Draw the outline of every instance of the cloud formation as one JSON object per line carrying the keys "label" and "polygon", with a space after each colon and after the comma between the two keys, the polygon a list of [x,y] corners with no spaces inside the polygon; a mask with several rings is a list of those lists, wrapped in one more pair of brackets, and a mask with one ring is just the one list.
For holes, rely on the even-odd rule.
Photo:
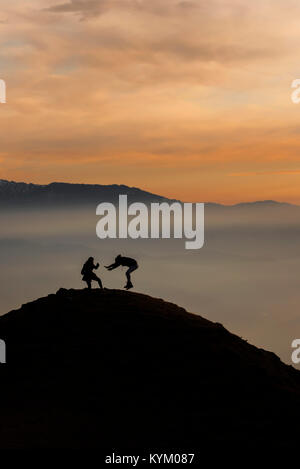
{"label": "cloud formation", "polygon": [[[75,0],[71,1],[45,0],[12,0],[2,11],[0,29],[2,77],[7,82],[7,105],[0,107],[1,142],[0,159],[1,178],[41,182],[60,180],[106,183],[117,182],[141,187],[177,198],[230,202],[260,198],[289,197],[293,192],[293,201],[300,202],[300,195],[297,172],[293,173],[295,186],[289,194],[281,169],[294,172],[299,166],[298,127],[300,108],[292,104],[290,98],[290,84],[297,76],[299,68],[296,45],[300,4],[294,0],[271,2],[254,0],[250,4],[240,0],[181,1],[175,0]],[[265,175],[253,181],[253,172]],[[231,173],[244,174],[238,178],[230,178]]]}
{"label": "cloud formation", "polygon": [[110,10],[124,10],[130,12],[136,12],[149,13],[159,15],[182,13],[200,7],[199,2],[171,0],[120,0],[71,0],[64,3],[59,3],[49,7],[46,10],[50,12],[59,13],[75,13],[81,15],[82,18],[87,18],[100,15]]}
{"label": "cloud formation", "polygon": [[87,17],[101,14],[111,8],[113,4],[117,3],[118,8],[120,6],[120,2],[111,2],[107,0],[71,0],[70,2],[57,4],[52,6],[45,9],[47,11],[57,13],[78,13],[84,17],[88,16]]}

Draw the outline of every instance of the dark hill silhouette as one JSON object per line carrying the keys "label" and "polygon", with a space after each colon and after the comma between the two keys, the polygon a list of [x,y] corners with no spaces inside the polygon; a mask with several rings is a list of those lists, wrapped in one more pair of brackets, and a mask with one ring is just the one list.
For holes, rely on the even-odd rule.
{"label": "dark hill silhouette", "polygon": [[128,204],[137,201],[146,203],[167,201],[167,198],[133,187],[129,187],[125,185],[116,185],[118,184],[109,185],[75,184],[59,182],[54,182],[46,185],[30,184],[19,182],[0,180],[0,207],[5,208],[27,208],[31,209],[37,207],[49,208],[53,207],[58,208],[67,206],[81,206],[90,205],[94,206],[104,201],[117,202],[120,194],[124,194],[128,196]]}
{"label": "dark hill silhouette", "polygon": [[195,448],[199,451],[211,445],[217,448],[234,444],[235,448],[275,445],[293,446],[299,437],[296,428],[299,420],[300,386],[300,373],[292,367],[283,364],[275,354],[257,348],[229,332],[221,325],[192,314],[173,304],[144,295],[116,290],[61,290],[56,293],[24,305],[0,318],[0,337],[7,342],[7,364],[0,366],[1,391],[0,412],[0,448],[82,448],[86,447],[127,448]]}
{"label": "dark hill silhouette", "polygon": [[[137,202],[151,203],[152,202],[169,202],[180,201],[176,199],[172,199],[137,188],[124,185],[113,184],[109,185],[68,183],[62,182],[54,182],[44,185],[29,183],[10,181],[0,179],[0,208],[27,208],[31,209],[36,207],[51,208],[56,208],[72,206],[81,206],[90,205],[94,206],[104,201],[117,202],[120,194],[126,194],[128,197],[128,203]],[[220,210],[223,212],[235,212],[241,209],[252,211],[266,209],[270,210],[291,209],[295,214],[299,214],[299,206],[283,202],[268,200],[248,202],[229,205],[207,202],[200,200],[196,200],[193,202],[205,202],[206,207],[214,212]]]}

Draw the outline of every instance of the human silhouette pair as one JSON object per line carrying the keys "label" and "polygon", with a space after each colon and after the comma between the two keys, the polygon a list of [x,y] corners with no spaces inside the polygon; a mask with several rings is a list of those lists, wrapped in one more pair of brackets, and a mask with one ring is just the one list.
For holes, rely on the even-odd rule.
{"label": "human silhouette pair", "polygon": [[[106,269],[110,271],[115,269],[120,266],[125,266],[129,268],[126,272],[127,284],[123,287],[128,290],[134,287],[131,281],[131,273],[137,269],[138,267],[137,261],[135,259],[119,255],[115,258],[115,262],[108,266],[105,266]],[[82,268],[81,272],[82,276],[82,280],[86,282],[89,290],[91,287],[92,280],[98,282],[99,288],[102,289],[103,287],[101,279],[93,272],[99,268],[99,263],[94,264],[94,258],[90,257],[85,263]]]}

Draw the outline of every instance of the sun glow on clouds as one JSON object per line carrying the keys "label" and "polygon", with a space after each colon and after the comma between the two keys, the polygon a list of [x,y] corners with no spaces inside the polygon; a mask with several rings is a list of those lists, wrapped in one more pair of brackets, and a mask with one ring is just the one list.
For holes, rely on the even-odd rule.
{"label": "sun glow on clouds", "polygon": [[31,0],[26,2],[15,0],[3,7],[0,18],[0,47],[1,77],[7,82],[7,104],[0,106],[1,140],[1,178],[31,181],[43,183],[55,180],[102,183],[124,183],[185,200],[207,200],[227,202],[265,198],[277,198],[300,203],[299,176],[299,139],[300,107],[290,102],[290,85],[292,80],[299,77],[298,51],[300,4],[293,0],[245,2],[241,0],[180,1],[174,0]]}

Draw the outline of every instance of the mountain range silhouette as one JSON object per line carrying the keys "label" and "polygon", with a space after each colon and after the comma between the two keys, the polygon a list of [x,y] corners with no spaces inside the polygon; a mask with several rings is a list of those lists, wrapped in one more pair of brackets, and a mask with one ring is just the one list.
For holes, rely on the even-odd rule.
{"label": "mountain range silhouette", "polygon": [[5,340],[7,348],[7,363],[0,365],[1,398],[0,405],[0,448],[174,448],[241,447],[252,448],[273,446],[292,447],[297,443],[298,435],[296,430],[300,411],[300,372],[285,364],[273,353],[254,347],[241,338],[227,331],[222,325],[192,314],[173,304],[141,294],[116,290],[71,290],[61,289],[56,293],[26,304],[0,318],[0,337]]}
{"label": "mountain range silhouette", "polygon": [[[45,208],[50,207],[60,208],[62,206],[94,206],[105,201],[118,202],[119,195],[128,195],[128,203],[139,202],[149,203],[154,202],[160,203],[165,201],[170,202],[180,201],[146,191],[136,187],[130,187],[126,185],[110,184],[112,185],[67,183],[63,182],[53,182],[45,185],[4,180],[0,179],[0,208],[30,208],[41,207]],[[206,208],[226,210],[253,209],[261,209],[265,208],[269,209],[292,208],[298,213],[299,206],[283,202],[279,202],[272,200],[261,200],[250,202],[244,202],[232,205],[226,205],[199,200],[193,202],[205,202]]]}
{"label": "mountain range silhouette", "polygon": [[146,203],[157,202],[170,201],[169,199],[137,188],[114,184],[110,185],[75,184],[60,182],[54,182],[46,185],[0,180],[0,206],[4,208],[6,207],[10,208],[14,207],[19,208],[52,207],[59,208],[62,206],[70,206],[75,205],[77,206],[96,205],[104,201],[118,202],[119,195],[127,194],[129,203],[137,201]]}

